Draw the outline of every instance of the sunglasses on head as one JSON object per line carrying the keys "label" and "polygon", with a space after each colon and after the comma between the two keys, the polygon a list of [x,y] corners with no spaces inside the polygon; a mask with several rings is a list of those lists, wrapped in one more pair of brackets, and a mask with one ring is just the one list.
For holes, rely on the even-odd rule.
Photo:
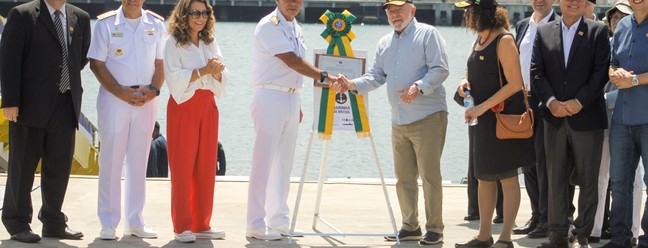
{"label": "sunglasses on head", "polygon": [[211,15],[211,11],[209,10],[205,10],[201,11],[197,10],[192,10],[189,12],[189,16],[190,14],[191,18],[196,19],[200,18],[200,16],[201,16],[206,19],[208,19]]}

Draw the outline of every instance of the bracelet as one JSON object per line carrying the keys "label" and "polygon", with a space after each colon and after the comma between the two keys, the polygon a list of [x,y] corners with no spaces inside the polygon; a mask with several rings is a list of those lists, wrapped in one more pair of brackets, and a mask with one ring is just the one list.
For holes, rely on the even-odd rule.
{"label": "bracelet", "polygon": [[197,69],[195,70],[198,76],[198,78],[201,78],[202,77],[199,71],[199,69]]}

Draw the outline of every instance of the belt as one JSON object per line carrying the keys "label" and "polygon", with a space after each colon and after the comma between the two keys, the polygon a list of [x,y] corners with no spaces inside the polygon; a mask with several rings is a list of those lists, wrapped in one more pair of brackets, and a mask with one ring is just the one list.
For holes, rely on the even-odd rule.
{"label": "belt", "polygon": [[254,87],[258,89],[261,88],[274,90],[286,92],[291,94],[295,94],[299,93],[300,89],[297,88],[287,87],[271,84],[261,84],[263,85],[258,85]]}

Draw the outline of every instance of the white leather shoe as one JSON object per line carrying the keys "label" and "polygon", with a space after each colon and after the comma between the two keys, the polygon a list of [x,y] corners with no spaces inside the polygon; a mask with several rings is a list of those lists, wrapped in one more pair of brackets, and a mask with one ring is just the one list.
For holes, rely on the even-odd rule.
{"label": "white leather shoe", "polygon": [[108,226],[104,226],[100,232],[99,239],[104,240],[115,240],[117,239],[116,235],[115,230],[114,228]]}
{"label": "white leather shoe", "polygon": [[[270,229],[279,233],[284,236],[290,236],[290,227],[287,225],[281,225],[283,226],[274,227],[270,227]],[[304,232],[302,230],[295,228],[293,231],[293,237],[302,237],[304,236]]]}
{"label": "white leather shoe", "polygon": [[157,238],[158,234],[153,230],[152,229],[145,226],[142,226],[138,228],[129,228],[125,229],[124,234],[125,235],[130,235],[142,238]]}
{"label": "white leather shoe", "polygon": [[196,238],[196,237],[191,231],[187,230],[188,231],[185,231],[180,234],[174,233],[175,239],[177,241],[183,243],[191,243],[195,242]]}
{"label": "white leather shoe", "polygon": [[225,231],[221,230],[213,229],[212,227],[212,229],[200,232],[194,233],[197,239],[221,239],[225,238],[226,234]]}
{"label": "white leather shoe", "polygon": [[264,240],[280,240],[281,238],[281,234],[268,228],[262,228],[264,229],[248,230],[246,232],[246,237],[255,238],[255,239]]}

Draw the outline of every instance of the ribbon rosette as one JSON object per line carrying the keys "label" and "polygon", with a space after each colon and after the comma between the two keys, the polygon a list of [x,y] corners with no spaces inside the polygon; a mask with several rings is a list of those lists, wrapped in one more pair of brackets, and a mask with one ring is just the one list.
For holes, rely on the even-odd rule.
{"label": "ribbon rosette", "polygon": [[321,37],[330,43],[327,49],[327,54],[347,56],[354,57],[352,48],[351,50],[350,42],[355,38],[355,34],[351,30],[351,23],[356,20],[356,17],[346,10],[341,13],[334,13],[328,10],[319,19],[326,25],[326,29],[322,32]]}

